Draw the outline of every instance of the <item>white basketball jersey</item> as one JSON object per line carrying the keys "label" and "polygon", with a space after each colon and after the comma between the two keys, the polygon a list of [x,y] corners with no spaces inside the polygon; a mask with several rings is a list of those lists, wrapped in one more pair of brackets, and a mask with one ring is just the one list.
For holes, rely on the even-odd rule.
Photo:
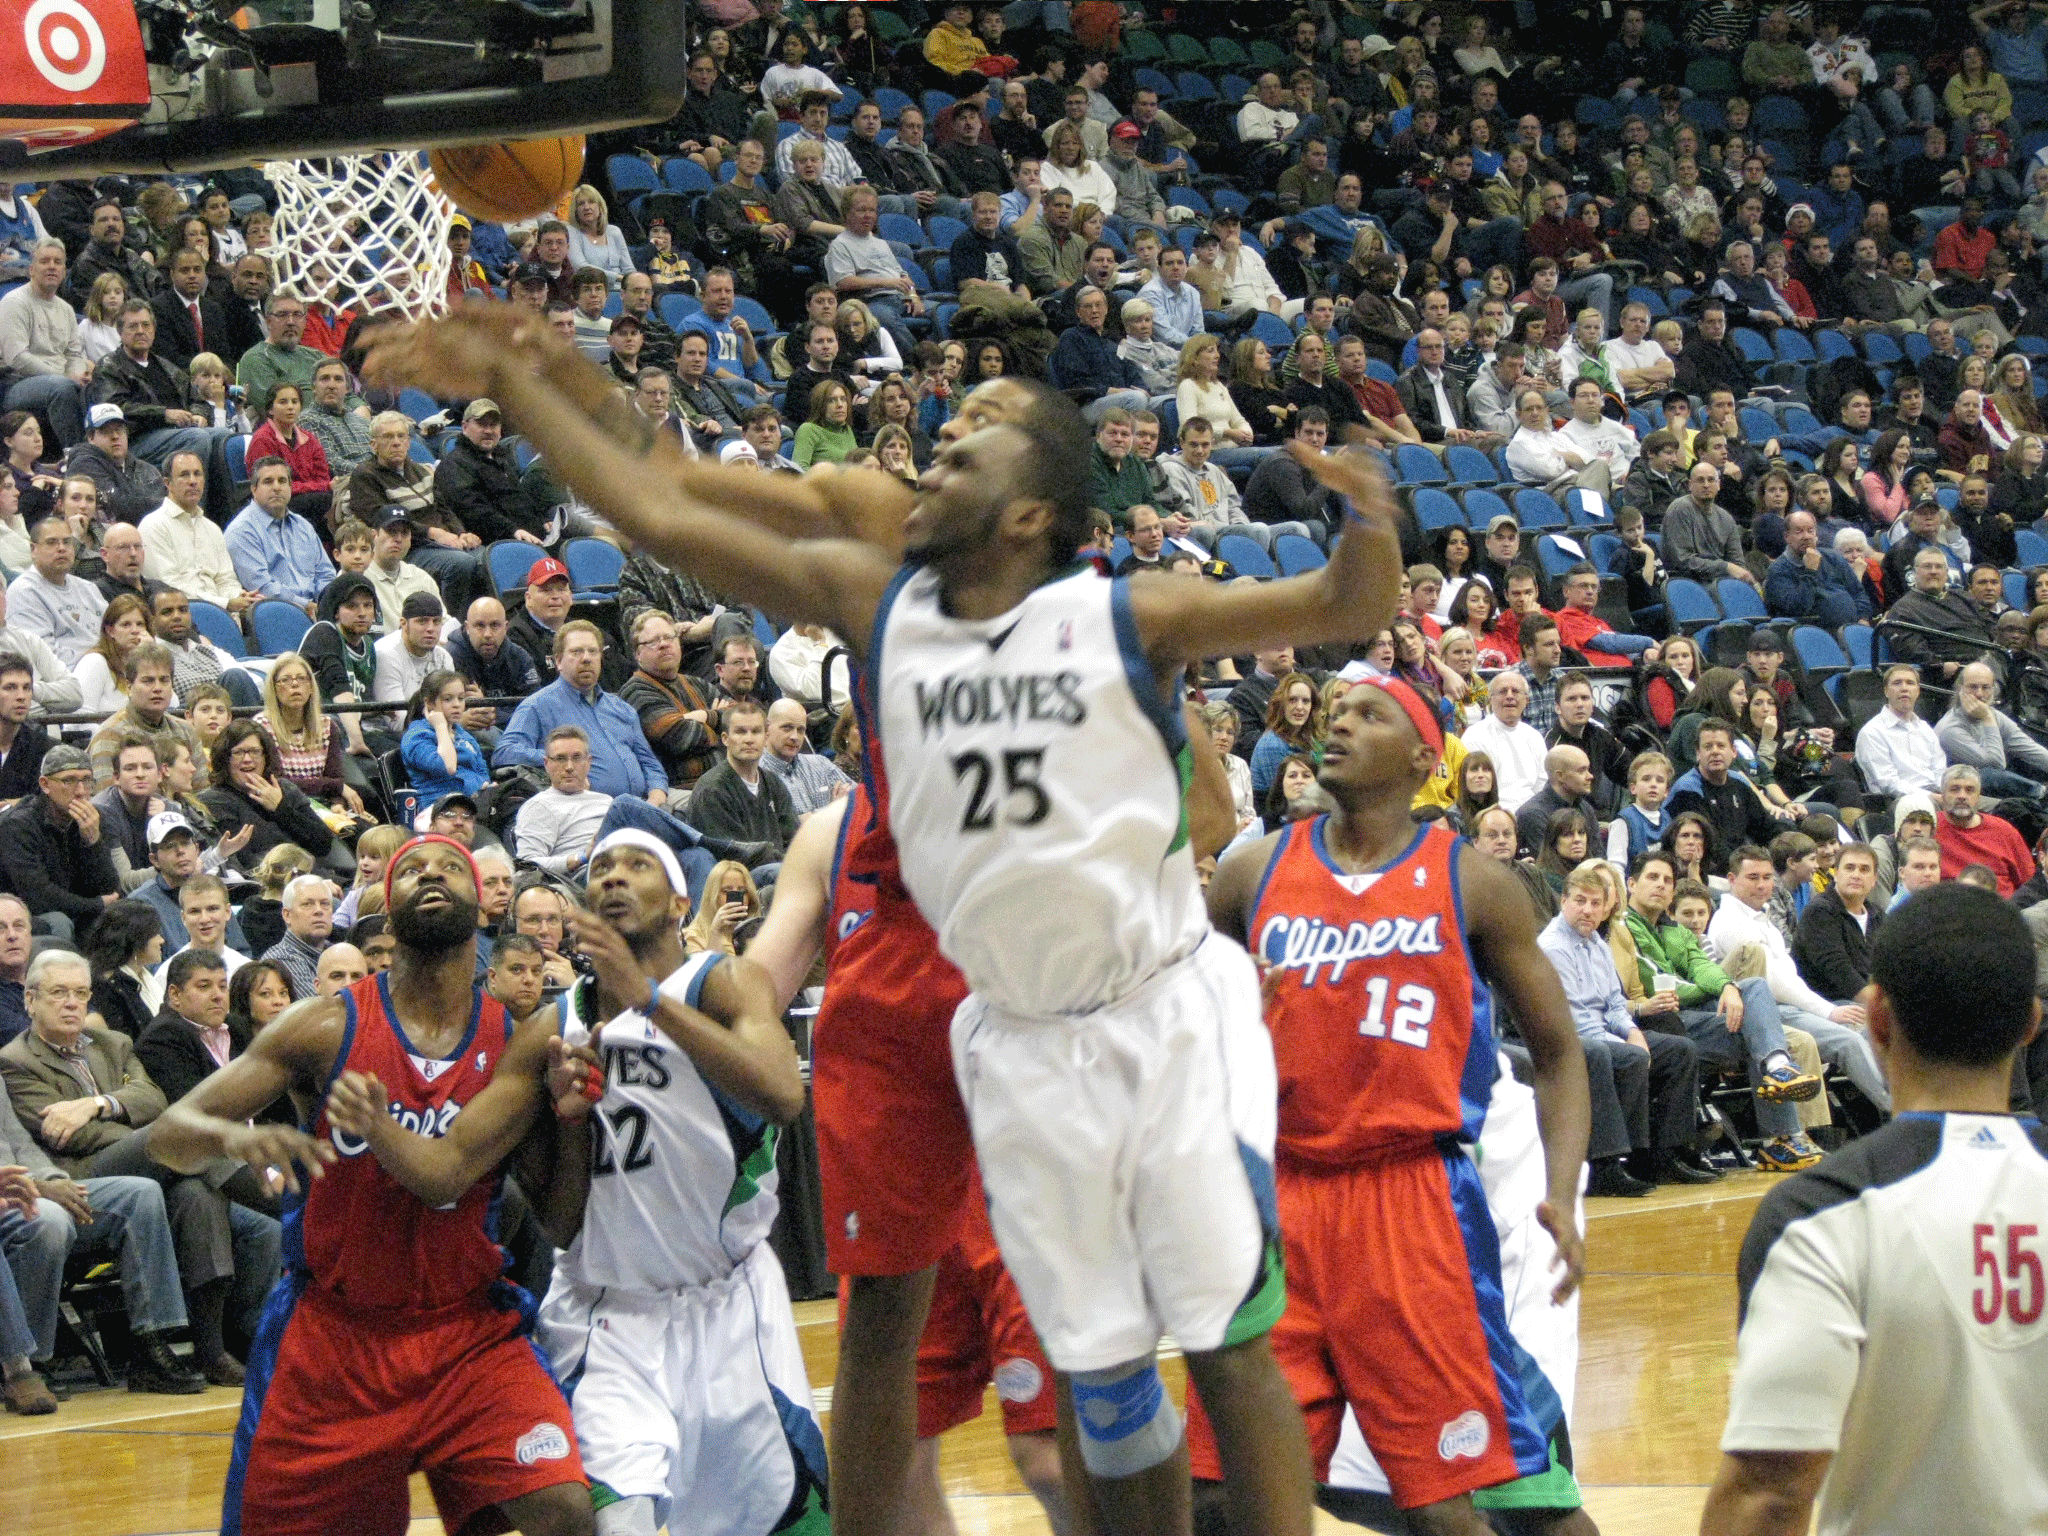
{"label": "white basketball jersey", "polygon": [[[635,1008],[592,1028],[597,984],[584,977],[559,1001],[562,1037],[571,1045],[594,1043],[605,1064],[605,1091],[591,1115],[592,1163],[589,1195],[580,1233],[560,1261],[569,1279],[588,1285],[643,1290],[669,1290],[705,1284],[726,1277],[766,1235],[777,1211],[777,1128],[736,1104],[704,1080],[687,1054]],[[725,957],[710,953],[693,956],[661,983],[662,995],[694,1007],[708,973]]]}
{"label": "white basketball jersey", "polygon": [[1190,760],[1177,699],[1164,698],[1140,647],[1125,584],[1085,568],[1043,584],[1012,610],[991,620],[963,622],[942,612],[935,573],[907,568],[884,599],[869,660],[890,823],[904,881],[938,936],[940,947],[984,1000],[1014,1013],[1048,1015],[1094,1010],[1123,997],[1198,943],[1209,928],[1186,835],[1183,796]]}

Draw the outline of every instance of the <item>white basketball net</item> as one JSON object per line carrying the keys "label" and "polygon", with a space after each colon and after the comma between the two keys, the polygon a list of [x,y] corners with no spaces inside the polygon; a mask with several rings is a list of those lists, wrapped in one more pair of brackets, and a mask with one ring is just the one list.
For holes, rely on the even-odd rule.
{"label": "white basketball net", "polygon": [[280,197],[273,230],[276,288],[360,313],[398,311],[415,320],[444,309],[450,262],[447,234],[454,207],[432,184],[425,156],[416,151],[269,162],[263,170]]}

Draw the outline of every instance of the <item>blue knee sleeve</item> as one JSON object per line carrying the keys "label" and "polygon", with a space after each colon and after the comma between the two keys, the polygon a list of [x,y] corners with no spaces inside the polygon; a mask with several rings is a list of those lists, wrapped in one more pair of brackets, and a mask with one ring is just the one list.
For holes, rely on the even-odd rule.
{"label": "blue knee sleeve", "polygon": [[1173,1456],[1182,1435],[1179,1418],[1166,1395],[1156,1362],[1148,1360],[1135,1368],[1072,1373],[1071,1384],[1083,1462],[1092,1475],[1117,1478],[1136,1476]]}

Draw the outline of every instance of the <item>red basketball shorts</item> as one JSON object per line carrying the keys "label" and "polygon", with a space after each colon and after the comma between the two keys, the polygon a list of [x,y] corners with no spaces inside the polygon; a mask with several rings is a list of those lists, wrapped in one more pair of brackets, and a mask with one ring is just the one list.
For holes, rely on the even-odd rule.
{"label": "red basketball shorts", "polygon": [[[1414,1508],[1546,1470],[1547,1436],[1524,1400],[1517,1352],[1507,1329],[1496,1232],[1476,1170],[1461,1149],[1424,1146],[1339,1171],[1283,1166],[1275,1178],[1286,1265],[1286,1311],[1271,1333],[1271,1347],[1304,1414],[1319,1481],[1325,1481],[1347,1403],[1354,1409],[1367,1443],[1387,1473],[1397,1507]],[[1221,1477],[1214,1435],[1191,1387],[1188,1428],[1194,1476]]]}
{"label": "red basketball shorts", "polygon": [[[561,1483],[585,1481],[570,1410],[525,1332],[521,1313],[477,1302],[421,1316],[368,1315],[289,1280],[273,1293],[254,1347],[224,1502],[223,1536],[333,1536],[402,1536],[410,1524],[408,1476],[423,1470],[445,1527],[454,1533],[491,1507]],[[477,1528],[509,1529],[487,1519]]]}
{"label": "red basketball shorts", "polygon": [[960,995],[956,976],[952,986],[935,985],[929,996],[893,1005],[872,1005],[850,992],[835,999],[829,986],[814,1038],[812,1086],[828,1265],[842,1277],[911,1274],[936,1264],[960,1235],[962,1214],[979,1194],[972,1180],[973,1146],[953,1069],[949,1026]]}
{"label": "red basketball shorts", "polygon": [[1056,1426],[1055,1394],[1051,1369],[1013,1281],[998,1252],[977,1178],[964,1216],[961,1240],[939,1260],[931,1309],[918,1351],[918,1437],[935,1437],[980,1415],[986,1386],[995,1384],[1007,1435],[1049,1431]]}

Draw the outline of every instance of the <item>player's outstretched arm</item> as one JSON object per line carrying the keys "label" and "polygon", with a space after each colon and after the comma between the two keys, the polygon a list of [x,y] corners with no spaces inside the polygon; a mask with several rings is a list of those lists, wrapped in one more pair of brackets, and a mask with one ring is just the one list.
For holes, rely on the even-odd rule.
{"label": "player's outstretched arm", "polygon": [[1545,1155],[1548,1194],[1537,1215],[1556,1240],[1564,1271],[1552,1299],[1562,1303],[1583,1278],[1583,1243],[1576,1219],[1578,1190],[1590,1133],[1590,1101],[1584,1057],[1556,971],[1538,948],[1534,913],[1520,883],[1498,863],[1466,845],[1458,851],[1466,928],[1483,972],[1503,989],[1533,1060],[1539,1124]]}
{"label": "player's outstretched arm", "polygon": [[153,1160],[179,1173],[193,1174],[210,1159],[224,1155],[247,1163],[259,1170],[278,1168],[287,1190],[299,1191],[301,1174],[318,1179],[335,1156],[331,1146],[288,1126],[249,1123],[251,1118],[289,1090],[324,1082],[339,1054],[344,1031],[344,1004],[333,998],[316,998],[294,1005],[258,1034],[243,1054],[209,1075],[164,1113],[151,1129],[148,1149]]}
{"label": "player's outstretched arm", "polygon": [[[513,1155],[513,1174],[532,1201],[536,1220],[553,1247],[568,1248],[580,1230],[590,1186],[591,1138],[589,1119],[595,1102],[603,1095],[604,1063],[588,1045],[570,1047],[556,1033],[547,1041],[548,1067],[546,1094],[554,1113],[540,1115]],[[554,1004],[543,1009],[553,1015]]]}
{"label": "player's outstretched arm", "polygon": [[1811,1522],[1812,1508],[1833,1456],[1827,1452],[1742,1452],[1724,1454],[1722,1466],[1702,1512],[1701,1536],[1805,1536]]}
{"label": "player's outstretched arm", "polygon": [[898,563],[871,546],[851,541],[792,541],[685,494],[670,478],[649,473],[645,460],[590,419],[548,377],[536,372],[518,344],[516,319],[496,306],[472,306],[442,320],[426,322],[397,335],[372,353],[375,376],[450,393],[488,394],[516,422],[559,479],[571,487],[630,542],[720,590],[736,594],[788,620],[820,623],[863,647],[881,596]]}
{"label": "player's outstretched arm", "polygon": [[1238,849],[1221,861],[1205,894],[1211,922],[1218,931],[1251,950],[1253,942],[1249,924],[1259,881],[1271,861],[1281,833],[1274,832]]}
{"label": "player's outstretched arm", "polygon": [[802,987],[825,940],[831,897],[832,867],[850,797],[840,797],[804,819],[783,860],[762,927],[747,949],[747,959],[760,968],[769,980],[778,1012],[785,1011]]}
{"label": "player's outstretched arm", "polygon": [[449,1205],[511,1155],[527,1132],[542,1104],[549,1059],[548,1041],[557,1038],[553,1008],[529,1016],[518,1025],[489,1082],[436,1139],[402,1128],[389,1113],[386,1088],[374,1075],[344,1071],[329,1089],[326,1106],[330,1127],[362,1139],[391,1177],[431,1208]]}
{"label": "player's outstretched arm", "polygon": [[1192,771],[1186,801],[1190,845],[1197,860],[1218,855],[1233,839],[1238,831],[1235,806],[1225,768],[1197,708],[1191,703],[1183,702],[1183,716],[1189,744]]}
{"label": "player's outstretched arm", "polygon": [[1190,661],[1244,653],[1283,639],[1301,646],[1364,640],[1386,627],[1394,615],[1402,572],[1396,506],[1375,459],[1363,451],[1320,456],[1295,443],[1288,449],[1326,486],[1350,498],[1352,510],[1325,566],[1304,576],[1259,583],[1132,582],[1129,596],[1140,639],[1156,670],[1164,677]]}

